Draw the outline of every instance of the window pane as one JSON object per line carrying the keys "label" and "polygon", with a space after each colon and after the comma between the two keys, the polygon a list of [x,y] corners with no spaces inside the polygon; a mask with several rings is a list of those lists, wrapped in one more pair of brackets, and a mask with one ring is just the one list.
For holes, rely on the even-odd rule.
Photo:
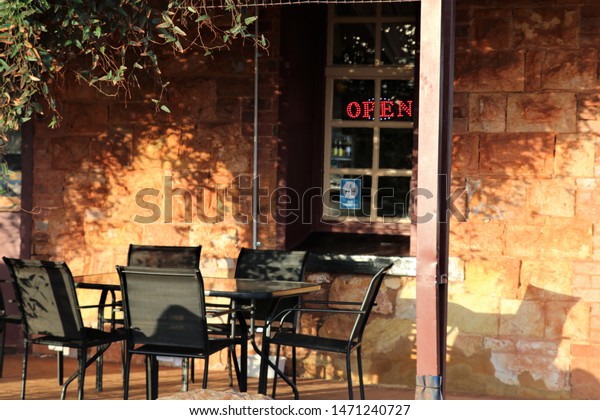
{"label": "window pane", "polygon": [[380,177],[377,192],[377,217],[409,217],[410,195],[410,177]]}
{"label": "window pane", "polygon": [[386,23],[382,25],[381,63],[385,65],[415,65],[416,47],[417,44],[416,39],[417,33],[415,24],[410,23]]}
{"label": "window pane", "polygon": [[374,103],[373,102],[375,85],[373,80],[339,80],[334,80],[334,87],[333,106],[332,113],[333,119],[344,120],[372,119]]}
{"label": "window pane", "polygon": [[375,52],[375,24],[334,24],[334,31],[333,56],[333,64],[340,65],[370,65],[374,64]]}
{"label": "window pane", "polygon": [[412,80],[382,80],[382,98],[380,116],[382,120],[405,121],[413,121],[414,83]]}
{"label": "window pane", "polygon": [[386,3],[382,4],[382,16],[418,16],[420,3],[418,2],[403,2],[399,3],[398,2],[394,3]]}
{"label": "window pane", "polygon": [[[361,217],[370,215],[371,187],[372,180],[370,176],[344,175],[332,174],[330,177],[329,203],[324,204],[329,208],[325,213],[335,217],[352,216]],[[357,186],[357,189],[349,187],[349,185]]]}
{"label": "window pane", "polygon": [[337,16],[375,16],[375,5],[370,4],[360,5],[335,5],[335,12]]}
{"label": "window pane", "polygon": [[379,154],[380,164],[380,168],[389,169],[412,169],[413,133],[411,129],[380,129],[380,150]]}
{"label": "window pane", "polygon": [[369,128],[332,128],[331,168],[372,168],[373,144],[373,130]]}

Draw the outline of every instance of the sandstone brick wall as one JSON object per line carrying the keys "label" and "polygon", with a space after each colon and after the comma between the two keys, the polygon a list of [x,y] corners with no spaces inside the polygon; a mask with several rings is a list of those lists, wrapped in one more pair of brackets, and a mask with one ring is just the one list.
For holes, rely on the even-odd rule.
{"label": "sandstone brick wall", "polygon": [[478,391],[512,397],[575,398],[600,398],[600,378],[598,325],[600,302],[597,196],[598,192],[598,112],[600,81],[598,77],[598,48],[600,44],[600,4],[594,1],[458,1],[455,83],[453,186],[465,189],[464,204],[469,220],[464,223],[453,222],[451,229],[451,254],[465,275],[450,284],[448,384],[453,390]]}
{"label": "sandstone brick wall", "polygon": [[[253,166],[254,86],[254,48],[237,42],[229,51],[216,52],[212,58],[196,52],[179,58],[170,53],[162,57],[164,74],[170,83],[166,104],[172,112],[156,112],[153,104],[154,88],[150,82],[125,103],[102,95],[71,80],[67,80],[61,103],[63,121],[58,129],[48,129],[45,120],[37,122],[35,128],[35,150],[33,258],[65,259],[75,274],[83,274],[113,271],[116,264],[124,264],[129,243],[185,245],[202,244],[203,268],[211,272],[220,272],[231,268],[241,246],[252,246],[251,193]],[[270,191],[275,189],[277,174],[277,115],[278,49],[277,38],[269,36],[271,43],[268,54],[262,50],[260,63],[259,134],[260,186]],[[276,245],[275,228],[270,222],[270,202],[262,199],[259,232],[259,240],[268,248]],[[268,34],[277,30],[277,8],[266,11],[261,19],[262,31]]]}

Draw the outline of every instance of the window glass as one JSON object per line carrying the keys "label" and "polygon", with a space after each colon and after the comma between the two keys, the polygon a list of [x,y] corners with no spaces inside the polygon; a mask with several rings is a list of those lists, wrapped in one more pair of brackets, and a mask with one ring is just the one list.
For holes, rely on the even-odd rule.
{"label": "window glass", "polygon": [[381,5],[382,9],[382,16],[418,16],[420,3],[418,2],[395,2],[393,3],[384,3]]}
{"label": "window glass", "polygon": [[359,79],[343,80],[338,79],[334,81],[334,87],[333,108],[332,113],[333,119],[348,120],[372,119],[373,113],[373,102],[375,85],[373,80],[357,80]]}
{"label": "window glass", "polygon": [[337,16],[374,16],[376,11],[375,5],[371,4],[367,4],[361,5],[354,4],[342,5],[335,5],[335,12]]}
{"label": "window glass", "polygon": [[380,131],[380,139],[379,164],[380,168],[391,169],[412,169],[413,132],[412,129],[392,129],[382,128]]}
{"label": "window glass", "polygon": [[409,217],[410,196],[410,177],[392,176],[379,177],[377,196],[377,217],[401,218],[400,217]]}
{"label": "window glass", "polygon": [[333,64],[338,65],[372,65],[375,61],[375,24],[334,24],[333,57]]}
{"label": "window glass", "polygon": [[381,51],[381,63],[385,65],[415,65],[416,47],[417,44],[416,39],[416,25],[412,23],[383,23],[381,29],[382,40]]}
{"label": "window glass", "polygon": [[372,164],[373,148],[373,130],[369,128],[333,128],[331,139],[331,168],[371,168]]}

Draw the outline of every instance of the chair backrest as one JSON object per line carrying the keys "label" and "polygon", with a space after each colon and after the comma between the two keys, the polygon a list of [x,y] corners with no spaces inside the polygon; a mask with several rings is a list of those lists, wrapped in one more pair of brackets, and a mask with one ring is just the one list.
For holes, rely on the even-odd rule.
{"label": "chair backrest", "polygon": [[116,266],[120,278],[125,316],[125,323],[129,336],[129,345],[146,344],[198,348],[205,348],[208,338],[206,323],[206,313],[203,281],[199,270],[172,269]]}
{"label": "chair backrest", "polygon": [[188,268],[192,269],[199,268],[201,251],[201,246],[168,246],[142,245],[130,244],[128,253],[127,266],[146,267],[171,268]]}
{"label": "chair backrest", "polygon": [[20,310],[24,319],[25,335],[30,336],[39,334],[77,340],[83,338],[83,324],[72,274],[65,262],[13,259],[4,257],[3,259],[9,269],[15,289],[15,293]]}
{"label": "chair backrest", "polygon": [[235,277],[263,280],[273,280],[302,281],[304,277],[304,269],[308,251],[268,250],[260,250],[245,248],[241,248],[236,264]]}
{"label": "chair backrest", "polygon": [[392,263],[380,269],[371,280],[367,289],[360,308],[362,313],[357,316],[349,341],[352,342],[360,342],[366,326],[369,317],[376,300],[376,298],[384,278],[387,273],[394,264]]}
{"label": "chair backrest", "polygon": [[[271,280],[302,281],[304,278],[304,271],[306,262],[308,255],[308,251],[266,250],[259,250],[246,248],[242,248],[238,256],[235,273],[235,278],[243,278],[259,280]],[[286,309],[294,307],[299,301],[299,297],[293,297],[269,301],[261,301],[255,310],[254,317],[255,320],[266,320],[269,314],[274,310],[278,313]],[[242,305],[247,302],[241,302]]]}

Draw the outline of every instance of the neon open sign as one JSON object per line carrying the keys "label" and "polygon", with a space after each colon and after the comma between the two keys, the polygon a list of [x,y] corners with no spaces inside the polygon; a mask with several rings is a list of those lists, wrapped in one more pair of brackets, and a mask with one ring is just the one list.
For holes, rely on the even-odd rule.
{"label": "neon open sign", "polygon": [[[379,114],[380,120],[403,119],[401,118],[412,117],[412,100],[392,100],[383,98],[385,99],[380,99],[380,107]],[[375,107],[375,101],[372,99],[361,102],[355,101],[350,102],[346,107],[346,115],[352,119],[365,119],[372,120]]]}

